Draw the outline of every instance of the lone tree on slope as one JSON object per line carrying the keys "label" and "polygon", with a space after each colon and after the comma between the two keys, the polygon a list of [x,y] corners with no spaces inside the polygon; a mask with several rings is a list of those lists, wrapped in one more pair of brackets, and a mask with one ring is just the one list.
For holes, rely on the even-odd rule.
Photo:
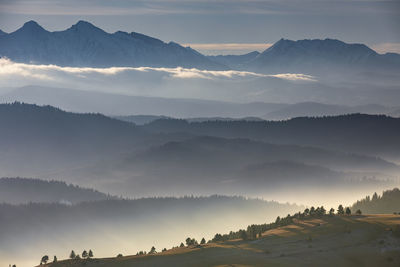
{"label": "lone tree on slope", "polygon": [[342,215],[344,214],[344,209],[342,205],[339,205],[337,212],[337,214]]}
{"label": "lone tree on slope", "polygon": [[345,213],[346,211],[346,215],[351,215],[351,211],[349,207],[347,207]]}
{"label": "lone tree on slope", "polygon": [[42,257],[41,260],[40,265],[45,264],[46,264],[49,259],[50,258],[46,255]]}
{"label": "lone tree on slope", "polygon": [[332,207],[329,211],[329,215],[332,216],[334,215],[335,211]]}
{"label": "lone tree on slope", "polygon": [[76,258],[76,254],[75,254],[74,250],[72,250],[69,257],[71,258],[69,259],[75,259]]}

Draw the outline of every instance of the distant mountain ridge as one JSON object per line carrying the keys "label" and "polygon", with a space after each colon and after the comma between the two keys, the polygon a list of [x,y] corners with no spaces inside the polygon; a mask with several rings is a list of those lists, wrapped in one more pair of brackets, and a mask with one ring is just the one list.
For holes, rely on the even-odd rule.
{"label": "distant mountain ridge", "polygon": [[382,68],[388,70],[392,68],[400,68],[400,55],[395,53],[379,54],[370,48],[363,44],[350,44],[334,39],[319,39],[307,40],[309,39],[294,41],[285,39],[281,39],[272,46],[265,50],[246,65],[246,69],[250,69],[268,71],[292,71],[302,73],[311,71],[316,72],[331,70],[335,68],[336,71],[350,70],[371,69],[376,70]]}
{"label": "distant mountain ridge", "polygon": [[53,64],[63,66],[86,66],[97,67],[128,66],[137,67],[141,66],[164,67],[183,67],[205,69],[226,69],[226,67],[209,59],[192,49],[185,48],[174,42],[165,43],[160,40],[138,33],[133,32],[129,33],[120,31],[110,34],[86,21],[80,21],[64,31],[49,32],[34,21],[28,21],[20,29],[8,34],[0,34],[0,56],[7,57],[14,61],[21,62],[43,64]]}
{"label": "distant mountain ridge", "polygon": [[73,204],[81,202],[105,200],[110,199],[115,199],[117,198],[92,189],[85,188],[59,181],[53,180],[49,181],[37,179],[25,178],[18,178],[0,178],[0,203],[16,204],[39,203],[50,203]]}
{"label": "distant mountain ridge", "polygon": [[330,39],[299,40],[295,41],[282,39],[261,53],[255,51],[242,55],[206,56],[189,47],[184,47],[174,42],[166,43],[158,39],[142,34],[134,32],[129,33],[120,31],[113,33],[108,33],[88,22],[82,20],[63,31],[48,32],[35,21],[28,21],[19,29],[10,33],[0,32],[0,57],[6,57],[18,62],[45,64],[53,64],[63,66],[83,66],[100,67],[123,66],[179,67],[218,70],[237,69],[264,72],[276,72],[317,73],[330,70],[377,70],[381,69],[390,70],[400,68],[400,55],[393,53],[380,54],[363,44],[349,44],[338,40]]}

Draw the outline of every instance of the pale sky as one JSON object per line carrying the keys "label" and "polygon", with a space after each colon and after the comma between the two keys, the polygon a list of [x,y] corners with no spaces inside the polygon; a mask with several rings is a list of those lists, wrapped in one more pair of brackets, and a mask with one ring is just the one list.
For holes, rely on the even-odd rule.
{"label": "pale sky", "polygon": [[134,31],[155,37],[167,42],[174,41],[183,44],[188,44],[206,54],[238,54],[256,50],[261,51],[281,38],[297,40],[312,38],[333,38],[352,43],[364,43],[381,52],[400,52],[400,1],[372,0],[213,0],[140,0],[22,0],[0,0],[0,29],[6,32],[11,32],[22,26],[27,20],[34,20],[48,30],[64,30],[80,20],[86,20],[109,32],[120,30],[130,32]]}

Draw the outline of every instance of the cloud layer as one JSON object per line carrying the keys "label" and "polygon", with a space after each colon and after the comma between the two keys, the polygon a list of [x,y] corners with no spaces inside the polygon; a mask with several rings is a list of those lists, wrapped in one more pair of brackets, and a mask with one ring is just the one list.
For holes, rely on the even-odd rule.
{"label": "cloud layer", "polygon": [[62,67],[54,65],[41,65],[17,63],[3,57],[0,61],[0,88],[20,87],[30,85],[35,85],[97,91],[135,95],[186,98],[198,98],[239,102],[246,101],[260,101],[260,95],[264,94],[265,90],[270,89],[276,91],[278,87],[289,88],[316,82],[315,77],[309,75],[288,73],[280,74],[264,74],[252,72],[231,70],[225,71],[215,71],[181,68],[127,67],[94,68],[88,67]]}
{"label": "cloud layer", "polygon": [[103,68],[81,67],[62,67],[54,65],[38,65],[21,63],[17,63],[5,58],[0,58],[0,69],[1,85],[4,86],[10,85],[3,82],[13,79],[17,76],[21,78],[26,78],[35,79],[39,81],[59,81],[64,77],[69,76],[75,79],[80,79],[90,81],[93,75],[97,78],[102,75],[104,79],[111,76],[115,76],[130,73],[136,76],[142,73],[157,73],[167,79],[218,79],[227,79],[250,78],[260,77],[269,78],[276,78],[293,81],[306,81],[310,82],[315,80],[313,76],[302,74],[278,74],[272,75],[243,71],[230,70],[226,71],[217,71],[201,70],[193,68],[189,69],[180,67],[174,68],[135,67],[117,67]]}

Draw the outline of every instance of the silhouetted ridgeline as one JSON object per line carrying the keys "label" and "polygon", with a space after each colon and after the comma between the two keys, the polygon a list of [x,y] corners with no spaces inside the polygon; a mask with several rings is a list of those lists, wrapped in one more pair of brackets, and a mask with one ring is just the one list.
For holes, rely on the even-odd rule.
{"label": "silhouetted ridgeline", "polygon": [[0,133],[0,152],[2,156],[0,175],[4,177],[27,176],[43,177],[50,173],[50,179],[64,170],[70,170],[91,164],[100,160],[109,159],[127,152],[131,152],[156,144],[165,142],[166,137],[148,134],[133,124],[110,118],[100,114],[81,114],[66,112],[50,106],[40,106],[20,103],[16,102],[11,104],[0,104],[0,123],[2,127]]}
{"label": "silhouetted ridgeline", "polygon": [[[365,182],[364,175],[370,182],[383,184],[389,179],[388,185],[393,186],[390,175],[398,172],[399,166],[379,158],[330,150],[325,147],[339,150],[387,154],[398,154],[399,141],[397,134],[400,120],[384,116],[355,115],[315,118],[300,118],[282,122],[254,121],[211,121],[190,123],[183,120],[159,120],[141,127],[98,114],[81,114],[66,112],[53,107],[14,103],[0,105],[0,153],[2,157],[0,163],[0,177],[38,177],[48,179],[55,179],[91,187],[117,195],[132,196],[201,194],[208,195],[217,193],[230,194],[253,194],[250,186],[264,194],[273,185],[283,185],[291,181],[308,188],[312,185],[343,184],[343,180],[355,180],[360,186],[373,185]],[[369,172],[374,174],[363,174],[358,172]],[[357,187],[364,193],[365,188]],[[308,147],[312,145],[325,148]],[[345,172],[352,172],[351,177]]]}
{"label": "silhouetted ridgeline", "polygon": [[19,29],[12,33],[0,35],[0,56],[4,56],[19,62],[33,62],[41,64],[52,64],[64,66],[89,66],[93,67],[126,66],[181,67],[212,69],[226,69],[226,67],[205,57],[196,51],[183,47],[178,44],[173,42],[165,43],[162,41],[143,34],[133,32],[129,33],[120,31],[110,34],[86,21],[80,21],[63,31],[50,32],[44,29],[34,21],[28,21]]}
{"label": "silhouetted ridgeline", "polygon": [[373,155],[387,155],[400,157],[400,142],[398,136],[400,129],[400,119],[381,115],[349,114],[351,115],[329,116],[312,118],[306,117],[301,117],[292,119],[285,121],[223,121],[189,122],[182,120],[164,119],[158,120],[143,126],[147,131],[168,133],[177,132],[185,132],[200,135],[206,135],[230,138],[247,138],[275,143],[309,145],[360,153],[367,153]]}
{"label": "silhouetted ridgeline", "polygon": [[69,204],[67,203],[73,204],[86,201],[94,201],[115,198],[95,190],[81,187],[60,181],[48,181],[36,179],[24,178],[0,178],[0,203],[19,204],[33,202],[48,202],[55,203],[59,202]]}
{"label": "silhouetted ridgeline", "polygon": [[356,202],[351,209],[353,211],[360,209],[363,213],[368,214],[381,214],[388,213],[390,214],[395,212],[400,214],[400,191],[397,187],[392,190],[383,191],[382,195],[379,195],[375,192],[372,197],[368,196],[365,198]]}

